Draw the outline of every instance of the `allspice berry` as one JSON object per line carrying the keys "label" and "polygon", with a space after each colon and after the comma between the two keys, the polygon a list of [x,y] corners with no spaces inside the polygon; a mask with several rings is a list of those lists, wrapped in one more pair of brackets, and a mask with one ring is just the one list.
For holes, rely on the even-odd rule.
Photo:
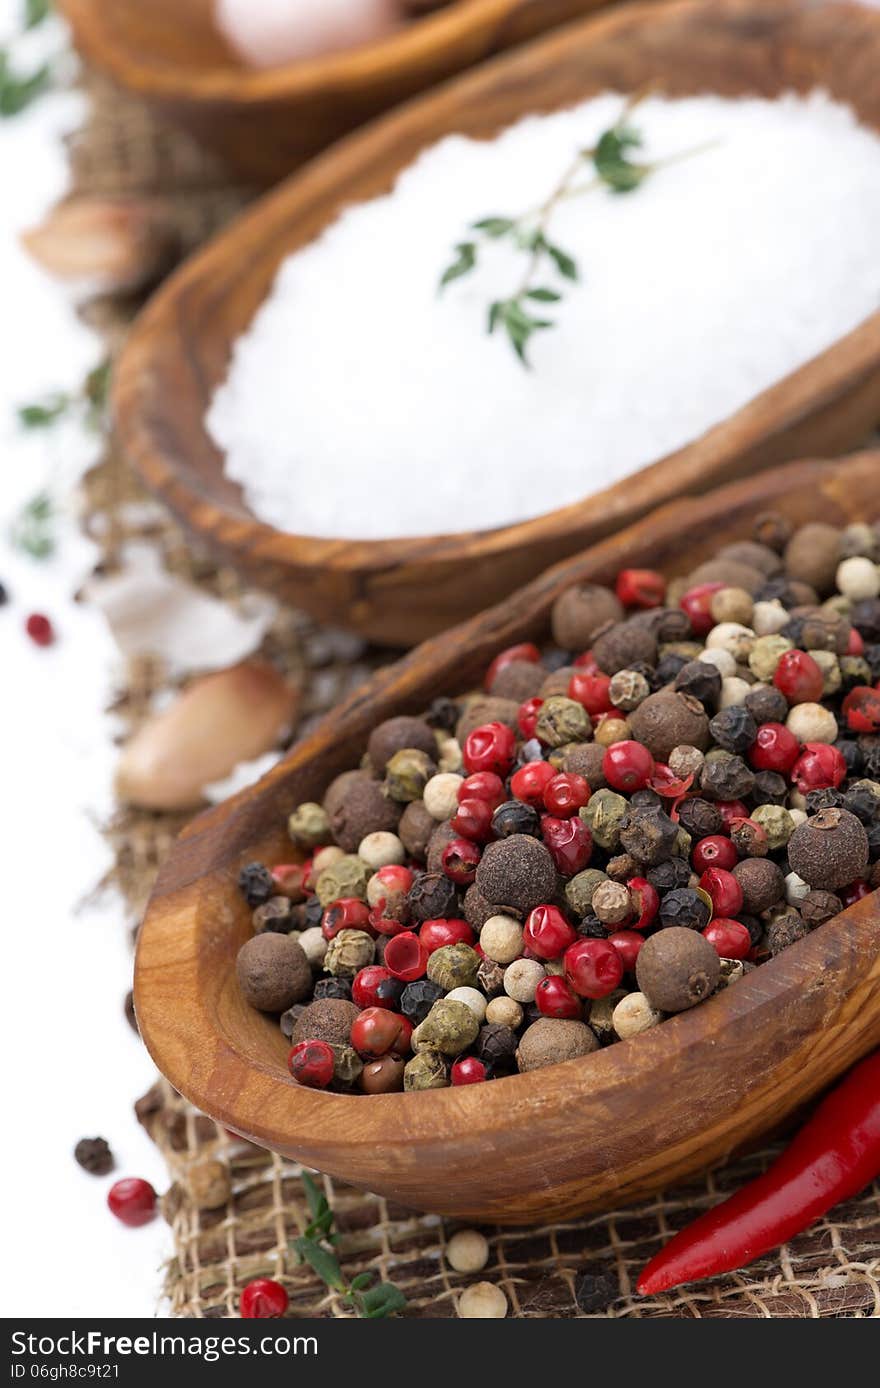
{"label": "allspice berry", "polygon": [[624,618],[624,608],[614,592],[600,585],[582,584],[567,589],[554,603],[551,620],[554,641],[564,650],[581,653],[591,647],[594,637],[608,622],[618,623]]}
{"label": "allspice berry", "polygon": [[375,1094],[397,1092],[403,1090],[406,1061],[395,1055],[387,1055],[377,1060],[365,1064],[359,1079],[359,1086],[364,1093]]}
{"label": "allspice berry", "polygon": [[396,832],[401,812],[401,805],[385,796],[380,782],[364,777],[354,781],[342,802],[331,814],[331,825],[335,842],[349,854],[355,854],[362,839],[371,833],[384,830]]}
{"label": "allspice berry", "polygon": [[261,1011],[280,1013],[309,996],[312,990],[312,970],[305,952],[289,936],[268,932],[249,939],[239,951],[236,962],[237,977],[242,994],[250,1005]]}
{"label": "allspice berry", "polygon": [[676,1013],[686,1010],[700,1002],[713,992],[720,978],[720,959],[713,945],[697,931],[674,926],[662,929],[646,940],[639,953],[636,963],[636,976],[639,988],[647,997],[652,1005],[660,1011]]}
{"label": "allspice berry", "polygon": [[517,720],[519,705],[515,700],[492,697],[480,697],[467,704],[456,725],[455,736],[459,744],[463,747],[468,735],[476,728],[492,722],[501,722],[514,731],[518,730]]}
{"label": "allspice berry", "polygon": [[327,998],[310,1003],[298,1017],[290,1036],[291,1045],[296,1045],[303,1041],[320,1040],[332,1046],[349,1043],[351,1026],[361,1011],[354,1003],[344,999]]}
{"label": "allspice berry", "polygon": [[833,589],[835,577],[840,558],[841,534],[837,528],[821,522],[815,522],[800,527],[787,544],[784,557],[787,577],[807,584],[823,596]]}
{"label": "allspice berry", "polygon": [[594,742],[584,742],[563,749],[562,771],[581,775],[587,782],[593,792],[607,788],[607,783],[602,770],[605,748]]}
{"label": "allspice berry", "polygon": [[542,843],[527,835],[515,834],[497,842],[487,845],[476,871],[476,885],[483,897],[497,908],[524,917],[539,904],[554,901],[557,875],[550,853]]}
{"label": "allspice berry", "polygon": [[404,715],[387,719],[372,730],[368,743],[367,750],[370,762],[378,774],[383,774],[389,761],[398,752],[405,749],[416,749],[431,757],[436,756],[437,744],[433,730],[424,719]]}
{"label": "allspice berry", "polygon": [[582,1022],[544,1017],[533,1023],[522,1035],[516,1054],[517,1064],[520,1072],[527,1072],[589,1054],[598,1049],[599,1042],[591,1029]]}
{"label": "allspice berry", "polygon": [[705,752],[710,742],[709,719],[701,703],[692,696],[672,691],[660,691],[646,699],[629,715],[633,738],[646,746],[657,761],[666,763],[673,749],[684,743]]}
{"label": "allspice berry", "polygon": [[422,800],[415,800],[407,805],[399,822],[397,832],[407,852],[419,862],[424,862],[430,838],[437,826],[437,822],[428,811]]}
{"label": "allspice berry", "polygon": [[216,1210],[227,1204],[231,1194],[231,1183],[228,1165],[220,1161],[212,1159],[198,1162],[190,1169],[187,1179],[187,1186],[191,1202],[200,1210]]}
{"label": "allspice berry", "polygon": [[494,678],[490,691],[492,696],[511,699],[520,703],[538,695],[547,675],[545,668],[539,662],[521,661],[512,661],[503,667]]}
{"label": "allspice berry", "polygon": [[790,867],[812,888],[834,890],[847,886],[865,875],[869,859],[868,839],[864,826],[857,817],[844,809],[824,809],[796,828],[788,841],[788,855]]}
{"label": "allspice berry", "polygon": [[743,893],[743,909],[747,914],[758,915],[773,906],[783,898],[785,893],[785,880],[781,868],[769,858],[753,857],[745,859],[734,865],[733,874]]}
{"label": "allspice berry", "polygon": [[657,658],[657,639],[653,632],[641,623],[619,622],[599,635],[593,642],[593,656],[601,671],[611,676],[642,663],[653,667]]}

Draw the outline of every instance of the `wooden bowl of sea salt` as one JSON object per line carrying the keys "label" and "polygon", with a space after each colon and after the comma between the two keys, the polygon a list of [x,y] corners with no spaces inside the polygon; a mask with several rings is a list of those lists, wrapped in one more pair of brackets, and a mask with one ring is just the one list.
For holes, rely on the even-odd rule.
{"label": "wooden bowl of sea salt", "polygon": [[[384,111],[496,53],[610,2],[603,0],[439,0],[433,11],[426,0],[417,19],[407,15],[419,9],[416,0],[348,0],[354,17],[334,16],[329,25],[319,17],[324,0],[234,0],[57,0],[72,27],[77,47],[90,64],[150,105],[161,116],[188,129],[246,179],[257,184],[272,184],[341,136]],[[351,24],[351,44],[323,50],[320,39],[339,39]],[[291,32],[282,8],[285,3],[295,30]],[[333,12],[341,12],[343,0],[332,0]],[[306,33],[296,31],[305,15]]]}
{"label": "wooden bowl of sea salt", "polygon": [[[861,442],[880,418],[880,264],[875,251],[880,202],[880,13],[845,3],[682,0],[660,7],[635,5],[567,29],[420,100],[332,150],[255,207],[169,281],[137,323],[118,368],[114,398],[122,446],[145,481],[214,554],[295,605],[384,642],[411,644],[490,604],[546,567],[627,525],[654,507],[808,452],[833,455]],[[623,97],[653,87],[632,113],[650,160],[701,147],[624,195],[598,191],[561,207],[553,238],[578,256],[579,281],[553,281],[564,298],[544,309],[556,326],[534,334],[525,371],[500,333],[486,335],[486,302],[508,291],[522,264],[490,260],[437,295],[439,277],[475,219],[517,212],[548,195],[576,151],[619,118]]]}

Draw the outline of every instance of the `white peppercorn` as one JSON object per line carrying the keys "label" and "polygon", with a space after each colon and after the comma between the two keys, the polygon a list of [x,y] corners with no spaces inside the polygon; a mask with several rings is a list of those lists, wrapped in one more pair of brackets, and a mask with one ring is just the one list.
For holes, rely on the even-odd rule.
{"label": "white peppercorn", "polygon": [[319,969],[322,965],[327,951],[328,943],[320,927],[310,927],[299,934],[298,941],[313,969]]}
{"label": "white peppercorn", "polygon": [[744,704],[747,696],[752,686],[744,679],[735,676],[722,679],[722,688],[719,703],[719,709],[723,709]]}
{"label": "white peppercorn", "polygon": [[805,881],[796,873],[792,871],[785,876],[785,893],[786,901],[791,905],[797,906],[804,899],[811,889]]}
{"label": "white peppercorn", "polygon": [[771,683],[782,656],[793,647],[793,642],[779,633],[756,638],[748,657],[748,666],[757,679],[765,683]]}
{"label": "white peppercorn", "polygon": [[487,1264],[489,1257],[489,1245],[484,1235],[475,1229],[459,1230],[451,1237],[446,1245],[445,1253],[446,1259],[453,1270],[459,1273],[474,1273],[482,1270]]}
{"label": "white peppercorn", "polygon": [[706,637],[705,644],[707,650],[716,649],[726,650],[740,665],[746,662],[756,639],[753,629],[737,622],[724,622],[713,627]]}
{"label": "white peppercorn", "polygon": [[451,990],[446,996],[446,1002],[459,1002],[469,1007],[480,1024],[484,1021],[487,1011],[487,1000],[484,994],[475,987],[463,986]]}
{"label": "white peppercorn", "polygon": [[839,733],[837,720],[831,711],[816,703],[805,702],[794,706],[790,711],[785,725],[801,744],[811,742],[832,743],[837,740]]}
{"label": "white peppercorn", "polygon": [[877,597],[880,593],[880,569],[869,559],[858,555],[842,560],[836,571],[836,584],[841,594],[854,601]]}
{"label": "white peppercorn", "polygon": [[389,831],[374,831],[361,840],[358,849],[358,855],[371,870],[377,871],[383,867],[404,864],[406,857],[406,851],[399,837]]}
{"label": "white peppercorn", "polygon": [[624,884],[608,880],[597,886],[592,897],[592,911],[604,925],[618,925],[628,919],[632,913],[632,908],[629,890]]}
{"label": "white peppercorn", "polygon": [[510,916],[499,914],[491,917],[485,922],[480,933],[480,944],[484,954],[497,963],[508,964],[519,958],[523,950],[523,931],[520,922]]}
{"label": "white peppercorn", "polygon": [[491,1283],[483,1281],[472,1285],[464,1290],[458,1299],[458,1313],[460,1318],[506,1318],[508,1307],[507,1298],[501,1288]]}
{"label": "white peppercorn", "polygon": [[524,1016],[522,1007],[513,998],[505,995],[491,999],[488,1003],[486,1010],[485,1019],[487,1023],[503,1026],[515,1031],[521,1026]]}
{"label": "white peppercorn", "polygon": [[441,822],[453,817],[458,809],[458,791],[463,782],[463,776],[449,772],[435,775],[426,784],[423,797],[425,807],[434,819]]}
{"label": "white peppercorn", "polygon": [[790,614],[778,599],[757,602],[754,607],[751,625],[758,637],[766,636],[778,633],[786,626],[790,619]]}
{"label": "white peppercorn", "polygon": [[734,656],[728,651],[720,647],[711,649],[703,649],[697,658],[701,663],[713,665],[723,677],[731,677],[735,675],[738,667]]}
{"label": "white peppercorn", "polygon": [[314,854],[312,860],[312,879],[316,881],[321,872],[332,866],[345,856],[344,850],[337,845],[332,844],[319,848]]}
{"label": "white peppercorn", "polygon": [[450,737],[439,740],[438,751],[438,770],[442,773],[457,773],[461,771],[463,764],[463,758],[461,746],[456,738]]}
{"label": "white peppercorn", "polygon": [[537,987],[546,974],[543,966],[537,960],[523,959],[516,960],[506,968],[504,976],[504,992],[518,1003],[526,1004],[534,1001]]}
{"label": "white peppercorn", "polygon": [[636,991],[628,994],[618,1002],[613,1011],[611,1020],[613,1029],[622,1040],[639,1034],[655,1026],[662,1020],[663,1014],[653,1007],[644,993]]}

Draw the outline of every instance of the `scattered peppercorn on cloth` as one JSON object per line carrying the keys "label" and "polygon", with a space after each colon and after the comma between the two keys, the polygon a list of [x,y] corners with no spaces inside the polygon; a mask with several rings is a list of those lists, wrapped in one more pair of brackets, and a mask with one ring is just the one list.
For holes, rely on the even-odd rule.
{"label": "scattered peppercorn on cloth", "polygon": [[[446,1247],[456,1225],[435,1216],[421,1216],[324,1178],[339,1235],[338,1253],[349,1280],[361,1271],[374,1270],[404,1291],[407,1317],[455,1317],[459,1292],[471,1281],[484,1278],[504,1289],[510,1317],[771,1318],[867,1317],[880,1315],[880,1187],[874,1186],[772,1256],[738,1273],[647,1301],[632,1295],[638,1272],[669,1235],[760,1171],[774,1155],[768,1149],[635,1208],[525,1230],[485,1229],[490,1255],[485,1269],[469,1277],[452,1271]],[[291,1251],[290,1243],[308,1224],[307,1204],[299,1167],[237,1139],[194,1110],[162,1079],[134,1107],[167,1161],[170,1183],[161,1203],[175,1244],[162,1287],[172,1315],[188,1318],[236,1317],[240,1290],[253,1278],[266,1275],[281,1280],[290,1294],[290,1315],[330,1317],[352,1313]],[[222,169],[187,137],[158,127],[140,105],[93,81],[91,119],[72,144],[73,196],[160,200],[167,225],[173,226],[178,255],[194,248],[247,202],[249,190],[230,184]],[[103,569],[112,574],[128,541],[151,544],[170,573],[234,604],[242,594],[236,577],[196,551],[164,513],[146,500],[112,447],[87,484],[85,524],[103,549]],[[366,648],[351,637],[318,628],[300,613],[281,612],[264,638],[262,653],[302,685],[300,733],[391,654]],[[137,921],[161,863],[183,821],[182,817],[121,809],[107,831],[115,852],[114,880]],[[156,660],[132,660],[113,707],[129,734],[174,687],[168,672]],[[96,300],[87,311],[113,350],[123,337],[137,304],[119,296]],[[219,1160],[226,1203],[211,1211],[198,1208],[193,1194],[215,1170],[205,1164]]]}

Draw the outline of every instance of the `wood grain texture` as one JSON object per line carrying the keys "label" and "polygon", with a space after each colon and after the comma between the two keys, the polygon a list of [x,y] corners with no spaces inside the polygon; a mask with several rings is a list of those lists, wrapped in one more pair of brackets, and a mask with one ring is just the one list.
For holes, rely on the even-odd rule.
{"label": "wood grain texture", "polygon": [[214,0],[58,0],[59,7],[71,24],[76,44],[89,63],[150,104],[160,116],[191,131],[244,178],[258,185],[271,185],[339,138],[383,112],[499,52],[607,4],[611,0],[459,0],[378,42],[346,52],[261,71],[248,66],[232,51],[214,24]]}
{"label": "wood grain texture", "polygon": [[421,711],[436,694],[475,686],[495,653],[517,640],[546,638],[552,601],[574,581],[610,581],[621,566],[656,566],[671,574],[692,568],[729,540],[748,537],[753,516],[766,508],[780,508],[798,524],[819,517],[834,523],[880,516],[880,451],[836,463],[805,462],[769,472],[706,497],[676,502],[547,573],[488,612],[423,645],[369,681],[256,787],[195,820],[181,836],[159,879],[139,940],[134,997],[142,1035],[159,1068],[195,1106],[256,1142],[416,1208],[505,1223],[524,1223],[632,1202],[720,1161],[780,1123],[880,1040],[880,893],[874,893],[717,997],[644,1035],[577,1061],[481,1086],[374,1097],[324,1095],[295,1086],[285,1069],[286,1047],[276,1023],[244,1005],[235,982],[235,953],[252,929],[235,884],[243,862],[289,858],[284,817],[303,799],[319,799],[335,774],[358,764],[373,725],[396,713]]}
{"label": "wood grain texture", "polygon": [[643,4],[615,10],[497,61],[344,142],[260,203],[170,280],[137,322],[116,372],[115,407],[121,445],[142,478],[215,555],[292,604],[381,641],[405,646],[445,628],[508,592],[552,563],[617,530],[675,495],[694,494],[805,453],[830,456],[863,443],[880,416],[880,313],[686,448],[584,501],[521,524],[485,532],[361,543],[298,537],[261,523],[249,512],[204,427],[205,408],[227,371],[232,347],[267,296],[282,258],[316,237],[346,205],[386,192],[421,149],[452,130],[487,139],[526,111],[557,109],[612,87],[633,91],[652,81],[673,95],[709,90],[730,94],[824,87],[853,105],[862,120],[880,130],[880,14],[861,7],[797,0],[769,5],[753,0],[678,0],[665,6]]}

